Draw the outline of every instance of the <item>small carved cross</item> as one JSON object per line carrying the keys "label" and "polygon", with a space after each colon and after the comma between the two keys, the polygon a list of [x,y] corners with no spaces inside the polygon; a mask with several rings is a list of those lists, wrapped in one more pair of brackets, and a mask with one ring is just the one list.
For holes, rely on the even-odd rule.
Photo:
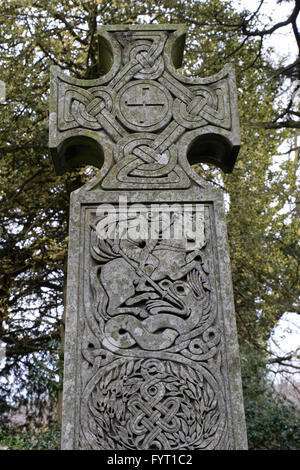
{"label": "small carved cross", "polygon": [[5,101],[6,91],[5,82],[1,80],[0,81],[0,103],[4,103]]}
{"label": "small carved cross", "polygon": [[149,92],[149,87],[144,86],[141,89],[143,97],[143,99],[142,103],[130,103],[126,102],[126,105],[129,106],[135,106],[140,107],[141,105],[144,109],[148,106],[162,106],[165,104],[163,103],[152,103],[151,101],[151,97],[150,100],[147,92]]}

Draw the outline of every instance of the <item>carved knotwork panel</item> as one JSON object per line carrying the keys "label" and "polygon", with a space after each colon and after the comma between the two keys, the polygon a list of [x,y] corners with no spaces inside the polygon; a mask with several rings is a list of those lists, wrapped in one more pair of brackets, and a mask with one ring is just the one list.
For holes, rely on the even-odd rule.
{"label": "carved knotwork panel", "polygon": [[[156,30],[153,24],[153,30],[144,31],[139,27],[124,31],[120,31],[104,27],[100,34],[114,46],[114,64],[109,73],[95,80],[74,80],[56,69],[52,73],[55,89],[52,114],[56,118],[50,121],[50,146],[54,151],[56,161],[56,152],[61,153],[60,142],[69,137],[87,135],[101,144],[109,139],[109,147],[113,153],[113,162],[101,184],[104,189],[149,189],[190,188],[190,180],[183,170],[182,165],[186,155],[178,155],[177,148],[182,138],[190,133],[190,145],[196,137],[191,131],[196,131],[199,136],[215,134],[227,141],[228,148],[222,156],[219,151],[209,147],[205,149],[205,158],[209,158],[210,153],[218,155],[219,161],[214,161],[226,171],[230,168],[232,146],[238,149],[239,139],[235,131],[237,116],[232,100],[234,85],[234,75],[231,67],[226,67],[219,73],[208,79],[190,79],[178,73],[169,57],[178,33],[176,28],[164,31]],[[123,152],[121,159],[119,149],[121,142],[135,142],[131,153]],[[60,165],[62,170],[67,163],[62,152]]]}
{"label": "carved knotwork panel", "polygon": [[[85,270],[89,278],[89,286],[85,286],[85,302],[81,348],[81,401],[79,417],[79,449],[220,449],[233,448],[228,430],[230,417],[226,403],[227,386],[221,314],[217,291],[217,274],[214,257],[211,220],[208,205],[204,213],[204,237],[196,242],[191,235],[180,239],[170,238],[170,228],[175,224],[176,208],[172,213],[168,223],[161,222],[155,237],[147,238],[144,231],[139,237],[101,238],[97,235],[97,224],[100,220],[93,211],[89,212],[90,233],[89,256],[86,261]],[[132,216],[126,223],[134,227],[136,220]]]}

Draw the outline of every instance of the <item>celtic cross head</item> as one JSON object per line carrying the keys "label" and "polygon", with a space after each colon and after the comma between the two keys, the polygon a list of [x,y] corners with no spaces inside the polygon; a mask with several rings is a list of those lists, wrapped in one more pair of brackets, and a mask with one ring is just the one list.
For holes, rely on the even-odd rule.
{"label": "celtic cross head", "polygon": [[187,165],[201,162],[214,164],[226,173],[232,171],[240,146],[239,125],[234,71],[232,67],[227,65],[219,73],[207,78],[195,78],[182,75],[176,69],[181,66],[186,30],[184,25],[149,25],[113,26],[100,26],[98,30],[99,37],[100,77],[92,80],[81,80],[72,78],[61,72],[58,67],[51,67],[50,148],[57,174],[80,165],[92,165],[102,169],[103,178],[101,184],[104,189],[135,189],[188,188],[191,180],[184,170]]}

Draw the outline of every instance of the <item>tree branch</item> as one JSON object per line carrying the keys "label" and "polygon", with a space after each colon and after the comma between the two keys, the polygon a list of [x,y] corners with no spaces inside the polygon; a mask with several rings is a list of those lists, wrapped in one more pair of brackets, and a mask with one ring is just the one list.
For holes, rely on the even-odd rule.
{"label": "tree branch", "polygon": [[277,30],[281,28],[290,24],[293,24],[296,20],[300,10],[300,0],[296,0],[295,6],[290,16],[284,21],[277,23],[269,29],[265,29],[261,31],[258,30],[252,31],[247,30],[247,26],[245,21],[241,26],[242,31],[244,35],[251,36],[258,36],[262,37],[266,35],[269,35],[273,33]]}

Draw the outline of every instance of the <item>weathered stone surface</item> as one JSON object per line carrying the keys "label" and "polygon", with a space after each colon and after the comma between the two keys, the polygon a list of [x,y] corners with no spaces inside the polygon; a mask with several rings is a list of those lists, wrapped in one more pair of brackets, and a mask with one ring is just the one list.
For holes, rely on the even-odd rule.
{"label": "weathered stone surface", "polygon": [[[247,447],[232,289],[223,200],[220,192],[197,176],[189,164],[199,161],[213,162],[227,172],[232,171],[239,147],[239,133],[234,74],[229,65],[216,75],[205,79],[186,78],[174,69],[180,66],[185,32],[182,25],[108,26],[99,28],[102,75],[96,80],[87,81],[72,79],[53,67],[50,118],[50,147],[58,174],[79,164],[91,164],[102,168],[98,177],[72,194],[70,220],[62,444],[64,449],[241,449]],[[107,237],[99,232],[100,226],[115,230]],[[171,236],[181,225],[184,229],[180,236]]]}

